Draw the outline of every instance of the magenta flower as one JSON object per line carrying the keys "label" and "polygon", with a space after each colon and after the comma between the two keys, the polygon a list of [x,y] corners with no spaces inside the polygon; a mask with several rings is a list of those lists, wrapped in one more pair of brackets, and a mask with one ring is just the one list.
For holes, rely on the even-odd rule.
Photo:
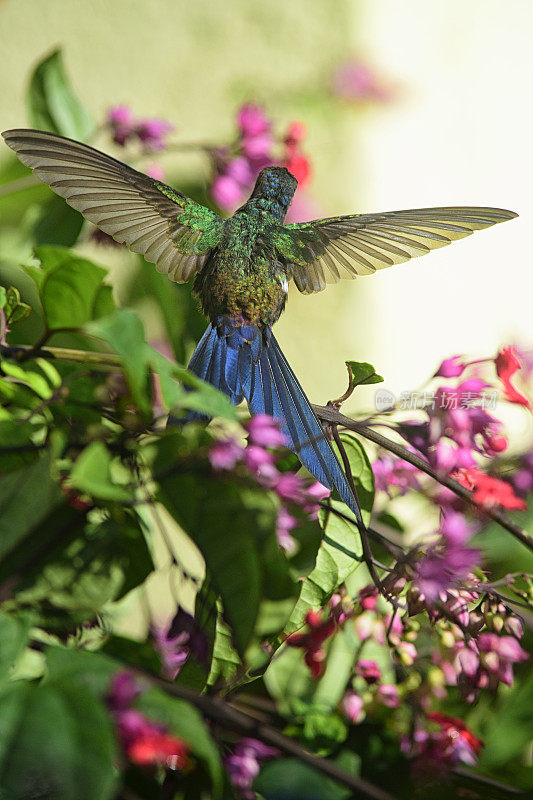
{"label": "magenta flower", "polygon": [[124,105],[119,105],[109,108],[107,115],[107,124],[110,126],[115,143],[123,147],[126,142],[134,133],[134,118],[131,109]]}
{"label": "magenta flower", "polygon": [[322,485],[320,482],[316,481],[306,491],[306,501],[302,509],[309,515],[311,519],[316,519],[321,502],[330,496],[331,490]]}
{"label": "magenta flower", "polygon": [[268,415],[260,414],[252,417],[246,425],[251,443],[257,445],[264,447],[278,447],[287,445],[287,438],[281,433],[279,423]]}
{"label": "magenta flower", "polygon": [[288,512],[286,508],[282,505],[277,511],[276,528],[276,534],[278,543],[282,549],[291,554],[296,551],[297,544],[290,532],[292,530],[298,526],[298,520]]}
{"label": "magenta flower", "polygon": [[354,724],[361,722],[364,718],[365,714],[363,708],[364,703],[360,696],[352,691],[347,691],[344,695],[341,701],[340,706],[347,719]]}
{"label": "magenta flower", "polygon": [[358,676],[363,678],[369,685],[377,682],[381,679],[381,672],[376,662],[372,660],[359,660],[355,667],[355,672]]}
{"label": "magenta flower", "polygon": [[232,470],[238,462],[242,459],[244,452],[244,448],[233,438],[230,438],[216,441],[212,446],[209,452],[208,458],[214,470]]}
{"label": "magenta flower", "polygon": [[161,182],[165,180],[165,171],[160,165],[156,163],[152,163],[144,170],[145,174],[151,177],[156,180]]}
{"label": "magenta flower", "polygon": [[399,706],[400,700],[397,687],[393,684],[383,684],[378,687],[376,694],[376,699],[378,703],[390,708],[395,708]]}
{"label": "magenta flower", "polygon": [[252,473],[257,474],[261,472],[266,467],[268,467],[274,464],[274,455],[261,446],[253,444],[249,444],[244,450],[243,456],[245,465]]}
{"label": "magenta flower", "polygon": [[372,71],[367,65],[355,58],[340,65],[333,78],[333,90],[336,95],[346,100],[355,101],[366,101],[373,100],[383,102],[389,101],[392,95],[390,91]]}
{"label": "magenta flower", "polygon": [[168,134],[174,130],[174,126],[162,119],[156,118],[142,120],[136,123],[135,132],[140,141],[144,144],[146,148],[155,151],[164,149],[165,145],[164,139]]}
{"label": "magenta flower", "polygon": [[270,747],[253,738],[243,738],[236,746],[233,752],[225,758],[225,764],[230,780],[238,794],[244,800],[255,800],[256,795],[252,788],[254,781],[260,770],[260,762],[278,756],[278,751],[274,748]]}
{"label": "magenta flower", "polygon": [[498,636],[493,633],[482,633],[477,640],[480,656],[480,661],[482,665],[492,679],[504,683],[510,687],[513,682],[513,664],[527,660],[529,656],[527,652],[523,650],[517,640],[511,636]]}
{"label": "magenta flower", "polygon": [[301,505],[305,502],[306,496],[304,483],[302,478],[293,473],[288,472],[280,474],[274,486],[274,490],[282,500],[287,500]]}
{"label": "magenta flower", "polygon": [[461,376],[465,369],[468,365],[462,360],[464,356],[456,355],[442,361],[437,371],[435,372],[434,377],[452,378]]}
{"label": "magenta flower", "polygon": [[237,123],[241,136],[245,138],[250,138],[259,136],[269,131],[270,127],[270,123],[263,110],[260,106],[253,104],[245,104],[239,110],[237,116]]}
{"label": "magenta flower", "polygon": [[226,211],[232,211],[238,206],[243,198],[243,190],[240,184],[233,178],[229,175],[225,174],[221,174],[216,177],[213,182],[210,189],[213,199],[220,208]]}
{"label": "magenta flower", "polygon": [[375,485],[376,491],[383,491],[390,495],[391,491],[391,487],[398,489],[400,495],[404,495],[409,489],[419,487],[419,473],[416,467],[405,461],[387,455],[383,455],[373,462],[372,467],[375,478]]}
{"label": "magenta flower", "polygon": [[115,673],[112,678],[107,696],[107,701],[110,707],[116,711],[123,709],[128,708],[141,693],[141,690],[135,677],[131,672],[124,670]]}
{"label": "magenta flower", "polygon": [[169,630],[156,626],[152,626],[152,636],[155,648],[158,652],[160,657],[165,677],[174,680],[189,657],[190,649],[188,645],[189,639],[189,633],[183,632],[175,636],[169,636]]}

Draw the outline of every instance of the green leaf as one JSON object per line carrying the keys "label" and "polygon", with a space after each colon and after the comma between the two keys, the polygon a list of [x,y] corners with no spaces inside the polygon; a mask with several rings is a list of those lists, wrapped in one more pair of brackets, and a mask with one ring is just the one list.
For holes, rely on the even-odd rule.
{"label": "green leaf", "polygon": [[84,221],[82,215],[66,203],[63,198],[53,195],[41,208],[41,213],[34,226],[33,231],[34,240],[36,245],[59,245],[67,247],[73,246],[78,240]]}
{"label": "green leaf", "polygon": [[0,785],[5,796],[12,800],[23,800],[36,795],[43,800],[112,800],[116,786],[115,757],[115,742],[110,716],[103,704],[95,700],[94,695],[79,684],[64,680],[60,683],[34,685],[17,682],[2,696],[2,724],[0,728]]}
{"label": "green leaf", "polygon": [[63,497],[58,485],[50,477],[50,456],[46,454],[29,466],[0,478],[0,559],[4,558],[11,550],[33,530],[39,526],[50,512],[61,504]]}
{"label": "green leaf", "polygon": [[346,800],[354,796],[353,791],[310,767],[297,759],[277,758],[265,764],[254,783],[254,789],[262,797],[272,800]]}
{"label": "green leaf", "polygon": [[492,717],[484,736],[485,744],[480,760],[480,765],[497,773],[498,768],[511,759],[520,755],[532,739],[531,710],[533,706],[533,674],[522,683],[517,683],[510,692],[503,697],[498,710]]}
{"label": "green leaf", "polygon": [[349,360],[345,362],[349,371],[351,374],[352,380],[355,385],[364,385],[380,383],[384,381],[384,379],[381,375],[377,374],[374,366],[366,362],[358,362]]}
{"label": "green leaf", "polygon": [[61,50],[57,49],[41,61],[35,69],[31,77],[26,99],[30,123],[32,127],[83,141],[89,137],[94,128],[94,124],[88,113],[73,92],[65,72]]}
{"label": "green leaf", "polygon": [[222,600],[226,619],[232,629],[237,650],[242,656],[253,632],[263,588],[263,567],[254,534],[258,525],[265,524],[265,520],[260,518],[257,499],[251,491],[241,491],[234,485],[222,483],[216,480],[206,480],[193,475],[177,475],[162,480],[161,499],[175,519],[201,550],[211,577],[213,587]]}
{"label": "green leaf", "polygon": [[54,246],[44,245],[35,248],[35,255],[40,261],[45,274],[39,282],[39,291],[47,326],[51,330],[62,328],[79,328],[94,318],[94,311],[106,271],[92,262],[73,253],[67,249]]}
{"label": "green leaf", "polygon": [[150,390],[148,378],[148,368],[149,350],[145,340],[143,323],[135,312],[121,309],[109,316],[104,317],[90,323],[85,327],[88,333],[107,342],[114,352],[121,358],[125,374],[134,400],[142,411],[147,411],[150,407]]}
{"label": "green leaf", "polygon": [[214,799],[221,797],[223,777],[222,767],[219,753],[199,712],[191,705],[183,700],[171,697],[159,689],[151,689],[140,696],[136,705],[148,718],[165,725],[175,735],[183,739],[190,747],[193,754],[202,761],[207,769],[211,779]]}
{"label": "green leaf", "polygon": [[120,502],[128,502],[134,498],[131,490],[114,482],[111,472],[113,458],[102,441],[95,441],[88,445],[77,458],[71,471],[67,484],[96,499]]}
{"label": "green leaf", "polygon": [[[324,537],[317,556],[315,568],[303,582],[299,600],[291,617],[287,631],[291,631],[301,626],[308,610],[322,608],[339,585],[359,566],[361,553],[360,538],[354,517],[344,503],[333,500],[331,504],[333,509],[337,509],[345,516],[354,520],[352,523],[330,511],[321,511],[319,515],[324,528]],[[371,465],[365,450],[356,438],[347,434],[342,434],[341,438],[347,454],[360,503],[364,524],[369,525],[374,493],[374,477]]]}
{"label": "green leaf", "polygon": [[31,622],[30,618],[26,616],[17,615],[0,612],[0,681],[8,676],[12,667],[24,648],[28,640]]}

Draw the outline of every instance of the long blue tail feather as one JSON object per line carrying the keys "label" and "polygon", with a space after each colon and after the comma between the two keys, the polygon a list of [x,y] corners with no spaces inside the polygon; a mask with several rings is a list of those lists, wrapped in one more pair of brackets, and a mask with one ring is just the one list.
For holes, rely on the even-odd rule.
{"label": "long blue tail feather", "polygon": [[[229,396],[232,403],[237,404],[245,397],[252,415],[269,414],[279,421],[281,429],[288,441],[288,446],[296,453],[307,470],[327,488],[337,490],[341,498],[355,515],[357,520],[362,523],[358,505],[338,460],[302,388],[287,361],[270,329],[261,330],[255,326],[238,324],[224,318],[215,326],[209,325],[198,345],[189,364],[190,370]],[[200,418],[193,411],[189,418]]]}

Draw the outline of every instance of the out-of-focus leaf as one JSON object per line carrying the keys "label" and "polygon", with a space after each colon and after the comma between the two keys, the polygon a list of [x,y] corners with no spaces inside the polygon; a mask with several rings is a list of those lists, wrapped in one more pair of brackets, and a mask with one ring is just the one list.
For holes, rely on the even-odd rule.
{"label": "out-of-focus leaf", "polygon": [[7,290],[3,287],[0,287],[0,292],[2,296],[0,308],[5,309],[6,321],[9,327],[18,322],[25,320],[31,314],[31,307],[26,303],[22,302],[18,289],[11,285]]}
{"label": "out-of-focus leaf", "polygon": [[64,680],[62,682],[36,685],[20,682],[13,684],[2,696],[2,724],[0,728],[0,785],[5,796],[11,800],[23,800],[37,796],[46,800],[110,800],[114,795],[116,776],[114,765],[116,747],[110,717],[105,707],[83,686]]}
{"label": "out-of-focus leaf", "polygon": [[306,666],[300,649],[289,647],[285,647],[281,652],[277,653],[265,673],[264,680],[269,693],[278,703],[282,713],[290,713],[292,703],[295,698],[302,699],[311,699],[314,685],[310,678],[309,670]]}
{"label": "out-of-focus leaf", "polygon": [[109,316],[104,317],[92,322],[86,326],[87,332],[96,337],[104,340],[121,359],[123,366],[133,398],[141,410],[146,411],[150,408],[150,388],[148,378],[148,347],[145,340],[143,323],[135,312],[121,309]]}
{"label": "out-of-focus leaf", "polygon": [[133,499],[131,490],[114,482],[111,472],[112,464],[112,457],[102,441],[95,441],[88,445],[81,453],[76,460],[69,476],[68,485],[73,487],[86,494],[98,499],[120,502],[127,502]]}
{"label": "out-of-focus leaf", "polygon": [[28,387],[42,399],[47,400],[51,398],[53,394],[53,388],[43,375],[36,372],[27,365],[20,365],[0,358],[1,369],[4,374],[13,381],[24,385]]}
{"label": "out-of-focus leaf", "polygon": [[376,372],[374,366],[366,362],[346,361],[346,364],[351,374],[354,385],[364,385],[380,383],[384,381],[384,378]]}
{"label": "out-of-focus leaf", "polygon": [[533,728],[531,712],[533,705],[533,674],[522,683],[517,684],[501,703],[497,713],[492,716],[491,721],[485,732],[485,745],[480,760],[480,765],[494,771],[511,759],[521,755],[528,743],[533,740]]}
{"label": "out-of-focus leaf", "polygon": [[41,213],[33,228],[33,237],[36,245],[59,245],[67,247],[73,246],[77,241],[84,222],[82,215],[66,203],[63,198],[53,195],[42,207]]}
{"label": "out-of-focus leaf", "polygon": [[189,745],[194,756],[201,760],[207,769],[211,779],[214,800],[221,797],[223,777],[222,767],[219,753],[199,712],[188,703],[180,699],[171,697],[158,689],[151,689],[140,696],[136,705],[147,717],[168,727],[173,734],[181,738]]}
{"label": "out-of-focus leaf", "polygon": [[[356,557],[361,555],[360,539],[353,515],[343,502],[332,500],[332,507],[348,517],[354,519],[354,524],[330,511],[320,511],[319,516],[324,528],[324,537],[317,556],[316,566],[303,583],[299,600],[291,617],[288,629],[290,631],[300,627],[308,610],[322,608],[338,586],[357,568],[360,562]],[[374,477],[371,465],[365,450],[354,437],[344,434],[341,438],[348,456],[361,507],[364,523],[368,525],[372,509],[374,490]]]}
{"label": "out-of-focus leaf", "polygon": [[346,800],[353,796],[352,790],[336,782],[296,759],[277,758],[265,764],[254,783],[254,789],[266,800]]}
{"label": "out-of-focus leaf", "polygon": [[25,646],[29,636],[31,621],[29,617],[0,612],[0,681],[8,676],[13,665]]}
{"label": "out-of-focus leaf", "polygon": [[26,98],[29,118],[31,126],[37,129],[48,131],[79,140],[83,141],[88,138],[94,128],[93,121],[74,93],[65,72],[61,50],[57,49],[41,61],[35,69],[31,77]]}
{"label": "out-of-focus leaf", "polygon": [[153,569],[153,563],[141,530],[131,515],[125,515],[123,521],[107,520],[98,525],[87,525],[82,535],[71,539],[62,549],[51,553],[32,580],[28,577],[19,591],[18,596],[21,602],[39,608],[41,604],[55,613],[68,613],[72,622],[78,624],[87,619],[91,619],[105,607],[106,603],[119,598],[142,582]]}
{"label": "out-of-focus leaf", "polygon": [[87,259],[81,257],[64,248],[46,245],[35,248],[35,255],[40,260],[44,274],[40,280],[39,291],[47,325],[50,330],[61,328],[79,328],[94,318],[94,311],[106,271]]}
{"label": "out-of-focus leaf", "polygon": [[[39,427],[15,418],[5,418],[0,420],[0,472],[5,473],[21,467],[24,464],[28,464],[35,460],[39,456],[39,451],[30,449],[33,444],[33,437]],[[20,446],[21,450],[18,454],[15,449]]]}
{"label": "out-of-focus leaf", "polygon": [[29,466],[0,478],[0,559],[4,558],[29,532],[40,525],[48,514],[61,503],[63,498],[58,485],[50,477],[50,457],[48,453]]}

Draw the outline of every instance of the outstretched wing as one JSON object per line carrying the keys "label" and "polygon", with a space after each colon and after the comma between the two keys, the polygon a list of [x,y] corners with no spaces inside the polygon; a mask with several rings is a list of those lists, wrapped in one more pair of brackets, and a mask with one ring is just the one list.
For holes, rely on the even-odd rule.
{"label": "outstretched wing", "polygon": [[328,282],[337,282],[341,279],[371,274],[377,270],[423,255],[436,248],[442,247],[473,232],[516,217],[514,212],[490,207],[443,207],[337,217],[304,223],[284,225],[277,234],[276,247],[282,258],[291,266],[294,280],[300,292],[309,293],[322,291]]}
{"label": "outstretched wing", "polygon": [[217,244],[223,233],[224,221],[214,213],[166,185],[87,145],[50,133],[28,129],[17,129],[4,132],[2,136],[24,164],[34,170],[35,174],[70,205],[118,242],[126,244],[133,251],[141,254],[172,280],[181,283],[190,279],[194,273],[202,269],[211,249]]}

